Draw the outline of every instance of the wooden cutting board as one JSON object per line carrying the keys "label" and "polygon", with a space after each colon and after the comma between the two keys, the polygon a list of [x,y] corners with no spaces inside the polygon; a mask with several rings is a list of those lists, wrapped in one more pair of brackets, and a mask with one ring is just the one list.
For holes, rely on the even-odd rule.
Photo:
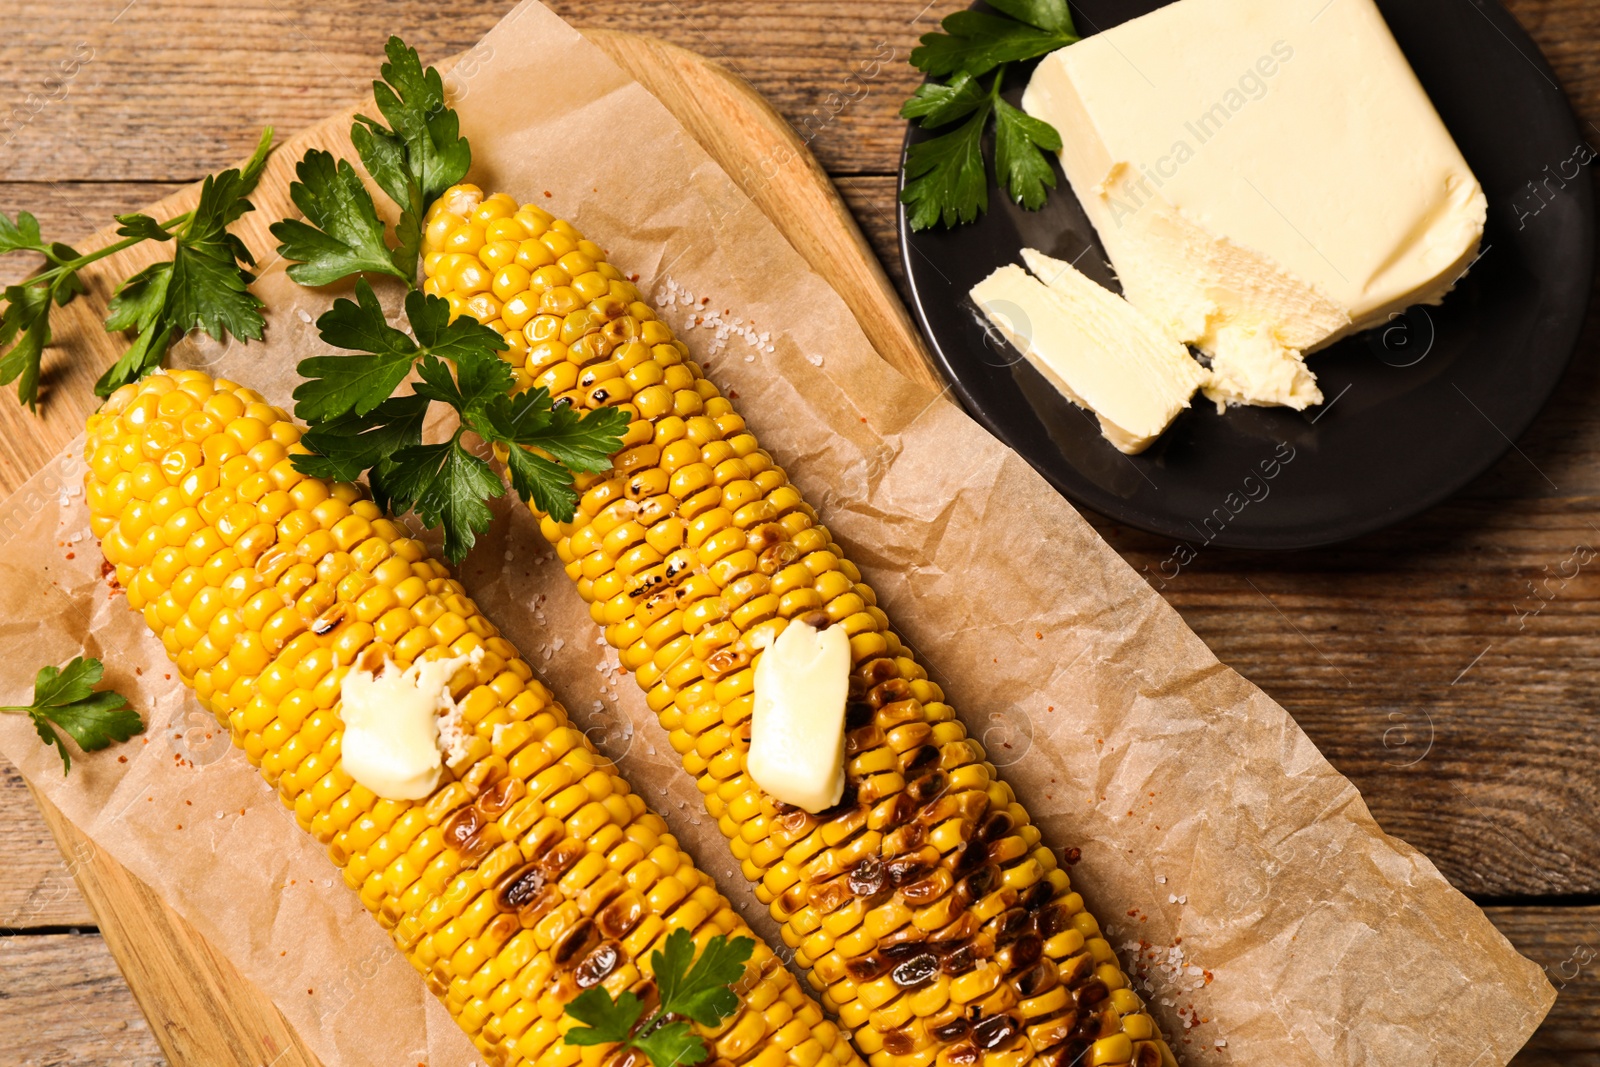
{"label": "wooden cutting board", "polygon": [[[584,32],[667,106],[703,147],[737,181],[807,261],[836,288],[881,356],[903,373],[937,391],[942,387],[918,334],[872,251],[820,165],[786,122],[742,78],[683,48],[629,34],[597,30]],[[75,857],[73,873],[156,1038],[174,1067],[306,1067],[319,1064],[267,997],[246,980],[146,886],[93,845],[41,797],[42,811],[65,857]],[[98,327],[104,294],[131,266],[121,255],[104,260],[93,290],[100,300],[80,300],[65,310],[57,341],[72,352],[70,361],[47,361],[44,419],[32,417],[14,403],[0,403],[0,438],[16,443],[0,461],[9,489],[56,454],[81,430],[83,416],[97,405],[91,387],[100,370],[120,355],[119,341]],[[345,111],[283,144],[254,196],[257,211],[241,227],[253,248],[266,249],[267,239],[248,231],[293,213],[287,190],[289,167],[308,147],[336,144],[348,129],[351,114]],[[196,192],[191,190],[168,199],[163,209],[145,208],[156,218],[187,209]],[[81,245],[87,249],[101,246],[111,238],[108,230]]]}

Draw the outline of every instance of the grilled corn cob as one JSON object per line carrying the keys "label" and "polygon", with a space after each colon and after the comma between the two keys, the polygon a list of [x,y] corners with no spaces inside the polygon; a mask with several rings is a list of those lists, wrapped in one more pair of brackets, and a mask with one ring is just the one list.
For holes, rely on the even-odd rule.
{"label": "grilled corn cob", "polygon": [[[572,523],[541,522],[605,636],[640,684],[737,857],[819,992],[875,1067],[1074,1065],[1172,1065],[1173,1058],[1095,921],[1022,808],[875,604],[875,597],[809,506],[673,334],[595,244],[539,207],[460,185],[436,201],[425,224],[425,289],[502,332],[520,385],[542,386],[583,409],[616,404],[634,416],[611,472],[581,480],[582,502]],[[774,802],[746,773],[755,656],[790,620],[846,627],[854,661],[847,717],[848,790],[842,803],[819,816]]]}
{"label": "grilled corn cob", "polygon": [[[252,391],[198,372],[169,372],[117,390],[88,422],[86,483],[94,531],[131,607],[142,612],[188,684],[342,869],[344,877],[492,1064],[594,1067],[613,1058],[616,1045],[581,1049],[563,1043],[565,1003],[587,986],[654,996],[645,962],[671,929],[688,928],[700,946],[717,935],[750,932],[653,813],[579,731],[525,662],[419,542],[353,485],[303,477],[290,464],[302,431]],[[466,744],[430,797],[417,802],[380,799],[350,778],[341,766],[340,680],[354,665],[467,656],[449,686],[463,715]],[[715,1062],[763,1067],[861,1067],[845,1038],[765,945],[759,945],[743,980],[741,1009],[705,1036]]]}

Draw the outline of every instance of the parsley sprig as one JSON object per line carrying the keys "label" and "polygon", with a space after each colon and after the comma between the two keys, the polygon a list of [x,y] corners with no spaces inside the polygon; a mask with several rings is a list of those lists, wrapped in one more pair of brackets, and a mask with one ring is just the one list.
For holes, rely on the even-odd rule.
{"label": "parsley sprig", "polygon": [[[362,278],[356,285],[356,300],[340,299],[317,322],[321,338],[330,345],[360,354],[312,357],[297,366],[305,382],[295,390],[296,416],[312,427],[301,440],[311,453],[294,456],[295,468],[308,475],[350,481],[365,474],[379,504],[399,513],[412,508],[428,527],[443,526],[445,555],[458,564],[493,519],[487,501],[506,493],[506,485],[490,465],[466,446],[468,432],[503,451],[512,486],[520,498],[563,522],[571,520],[578,496],[573,473],[607,470],[630,418],[622,409],[602,408],[581,415],[568,404],[554,404],[543,387],[511,395],[515,382],[511,366],[498,355],[507,345],[496,331],[464,315],[451,322],[448,301],[411,289],[404,301],[410,333],[391,326],[371,286]],[[423,445],[422,430],[432,403],[453,408],[458,423],[447,441]],[[419,377],[408,396],[392,395],[414,369]]]}
{"label": "parsley sprig", "polygon": [[268,127],[246,166],[206,177],[196,210],[162,222],[141,214],[117,215],[119,241],[85,255],[62,243],[43,240],[37,218],[24,210],[13,220],[0,213],[0,253],[28,252],[43,256],[46,264],[27,279],[5,289],[0,319],[0,386],[16,381],[20,400],[36,411],[42,354],[53,338],[49,313],[87,290],[78,273],[92,263],[146,241],[174,244],[172,259],[146,267],[122,283],[111,299],[105,324],[108,332],[134,331],[134,339],[125,353],[96,383],[95,392],[102,397],[158,367],[174,338],[197,327],[219,341],[230,335],[248,340],[260,340],[265,325],[259,300],[246,288],[255,278],[246,268],[254,263],[249,250],[226,228],[253,207],[247,198],[256,186],[272,144],[272,129]]}
{"label": "parsley sprig", "polygon": [[944,32],[926,34],[911,55],[911,63],[933,79],[918,88],[902,107],[900,115],[931,131],[960,122],[953,130],[910,147],[905,162],[905,182],[900,199],[911,208],[910,223],[914,230],[972,222],[988,207],[988,189],[982,140],[992,118],[995,123],[995,164],[1000,184],[1017,203],[1032,211],[1042,206],[1057,180],[1045,152],[1059,152],[1063,144],[1057,130],[1006,102],[1000,94],[1009,64],[1034,59],[1079,40],[1065,0],[989,0],[999,14],[973,10],[954,12],[940,23]]}
{"label": "parsley sprig", "polygon": [[86,752],[104,749],[114,742],[121,742],[143,732],[144,724],[125,698],[113,691],[95,691],[103,676],[103,665],[97,659],[76,657],[63,668],[46,666],[36,674],[33,701],[30,705],[0,707],[0,712],[29,715],[43,743],[56,746],[63,761],[63,774],[70,772],[71,759],[65,740],[58,731],[64,731]]}
{"label": "parsley sprig", "polygon": [[581,1046],[614,1043],[643,1052],[654,1067],[691,1067],[708,1059],[709,1052],[702,1038],[693,1032],[690,1022],[713,1028],[738,1009],[739,999],[730,987],[741,979],[755,944],[749,937],[728,938],[722,934],[711,938],[697,961],[693,937],[686,929],[678,928],[667,937],[663,951],[653,952],[650,961],[659,994],[659,1006],[645,1018],[644,1003],[631,991],[614,998],[604,987],[595,986],[578,995],[567,1005],[567,1014],[586,1026],[570,1028],[563,1039],[569,1044]]}
{"label": "parsley sprig", "polygon": [[350,163],[319,150],[310,150],[297,166],[297,181],[291,185],[291,196],[306,220],[283,220],[270,227],[284,258],[294,262],[286,271],[293,280],[307,286],[328,285],[356,274],[387,274],[415,284],[425,211],[444,191],[464,178],[471,164],[470,145],[460,135],[457,113],[446,105],[442,78],[434,67],[423,68],[418,53],[394,36],[386,43],[387,60],[373,86],[378,109],[389,125],[358,114],[350,135],[367,173],[401,209],[392,247],[371,195]]}

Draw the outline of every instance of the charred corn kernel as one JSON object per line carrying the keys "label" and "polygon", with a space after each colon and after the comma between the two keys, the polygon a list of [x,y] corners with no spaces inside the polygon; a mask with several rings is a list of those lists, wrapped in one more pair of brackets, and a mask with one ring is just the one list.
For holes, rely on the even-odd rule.
{"label": "charred corn kernel", "polygon": [[[1017,990],[1031,966],[1007,976],[989,957],[1008,950],[1020,914],[1033,926],[1045,957],[1060,963],[1064,993],[1120,991],[1128,984],[1096,925],[1005,784],[890,626],[872,591],[810,507],[681,344],[597,249],[570,226],[530,206],[513,216],[528,232],[514,258],[527,280],[475,252],[479,272],[508,282],[493,298],[528,315],[528,372],[558,398],[581,406],[622,406],[634,419],[611,471],[588,479],[573,522],[541,524],[625,667],[635,675],[742,865],[805,964],[834,970],[814,976],[878,1067],[917,1067],[958,1046],[964,1037],[895,1052],[874,1034],[868,1014],[919,1021],[954,1002],[992,1013],[1038,1008]],[[743,772],[753,662],[764,639],[808,613],[846,628],[864,725],[853,733],[848,776],[855,789],[857,812],[828,821],[775,806]],[[878,941],[964,938],[980,964],[945,983],[897,967],[879,968]],[[445,225],[429,224],[423,250],[429,257],[471,244],[481,191],[463,186],[444,197],[463,206]],[[986,1067],[1025,1067],[1038,1052],[1013,1015],[1008,1039],[982,1051]],[[426,273],[461,313],[479,313],[466,301],[481,290],[455,283],[463,268],[428,257]],[[1167,1052],[1142,1006],[1109,999],[1107,1008]],[[1096,1046],[1097,1063],[1128,1063],[1133,1047],[1113,1042]],[[887,871],[910,868],[918,877],[888,881]],[[838,978],[854,964],[864,979]]]}
{"label": "charred corn kernel", "polygon": [[[86,488],[96,527],[124,585],[189,682],[312,833],[493,1065],[579,1062],[552,1031],[523,1042],[547,1003],[558,1018],[576,986],[639,980],[638,959],[655,950],[671,925],[754,936],[614,771],[446,571],[354,486],[301,477],[286,466],[300,430],[249,391],[196,372],[161,373],[117,391],[88,423]],[[467,759],[452,762],[432,797],[417,802],[381,800],[342,771],[338,700],[344,669],[374,650],[404,666],[418,656],[464,655],[476,649],[483,655],[451,680],[462,714]],[[759,1012],[746,1011],[709,1034],[720,1058],[741,1066],[756,1062],[788,1015],[769,1023]],[[762,1067],[865,1067],[836,1032],[821,1048],[762,1059]],[[427,225],[447,237],[474,226],[455,248],[490,249],[478,231],[509,219],[513,209],[503,204],[487,215],[444,227],[436,213]],[[772,1002],[812,1004],[786,969],[771,966],[752,989]],[[135,463],[137,478],[123,469],[123,456],[152,452],[182,459]],[[240,487],[234,496],[210,500],[224,483]]]}

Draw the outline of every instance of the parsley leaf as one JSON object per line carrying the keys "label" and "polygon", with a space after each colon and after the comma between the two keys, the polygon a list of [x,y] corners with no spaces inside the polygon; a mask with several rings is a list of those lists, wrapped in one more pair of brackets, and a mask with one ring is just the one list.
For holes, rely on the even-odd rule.
{"label": "parsley leaf", "polygon": [[395,230],[398,247],[393,260],[408,276],[414,276],[421,242],[421,220],[428,206],[444,191],[465,177],[471,162],[470,145],[459,134],[458,116],[446,103],[441,76],[435,68],[423,68],[418,53],[393,36],[386,44],[387,61],[381,69],[382,80],[373,82],[375,101],[389,128],[368,117],[358,114],[351,139],[371,177],[403,211]]}
{"label": "parsley leaf", "polygon": [[558,463],[526,448],[514,445],[506,449],[506,460],[513,487],[520,497],[548,513],[559,522],[571,522],[578,498],[568,470]]}
{"label": "parsley leaf", "polygon": [[136,380],[160,364],[173,334],[172,328],[162,317],[173,269],[173,262],[153,264],[124,282],[109,302],[106,330],[110,332],[132,329],[137,330],[136,342],[95,382],[96,395],[105,396],[127,382]]}
{"label": "parsley leaf", "polygon": [[[358,354],[311,357],[298,366],[306,381],[295,390],[296,414],[311,426],[301,441],[310,452],[292,457],[296,468],[307,474],[353,481],[364,469],[379,502],[396,510],[414,509],[426,524],[444,528],[446,556],[459,563],[492,519],[486,500],[505,494],[505,485],[485,461],[471,454],[460,442],[467,431],[504,450],[513,487],[521,498],[563,522],[571,520],[578,497],[573,474],[606,470],[630,419],[626,412],[611,407],[580,414],[567,405],[554,406],[546,389],[509,396],[516,382],[509,364],[499,356],[506,344],[497,332],[464,315],[451,322],[448,301],[412,289],[404,304],[413,336],[391,326],[370,286],[363,280],[357,283],[356,301],[341,300],[317,321],[324,341]],[[422,445],[421,430],[431,402],[452,407],[460,423],[447,443]],[[419,378],[408,397],[390,396],[414,368]]]}
{"label": "parsley leaf", "polygon": [[691,1067],[708,1059],[709,1052],[703,1040],[693,1032],[688,1023],[681,1021],[663,1023],[649,1033],[631,1042],[633,1046],[643,1052],[656,1067]]}
{"label": "parsley leaf", "polygon": [[993,106],[986,100],[971,118],[954,131],[910,146],[905,159],[905,183],[899,199],[912,207],[911,222],[913,230],[927,229],[940,221],[947,227],[972,221],[987,208],[987,182],[982,151],[982,136]]}
{"label": "parsley leaf", "polygon": [[382,82],[374,82],[375,98],[380,111],[389,122],[394,135],[405,143],[407,166],[422,191],[425,206],[465,176],[471,165],[471,151],[466,139],[460,137],[457,112],[447,106],[441,76],[435,68],[422,68],[417,51],[405,45],[399,37],[391,37],[385,47],[389,62],[381,67]]}
{"label": "parsley leaf", "polygon": [[503,481],[486,462],[470,453],[461,445],[459,428],[450,441],[434,445],[417,445],[403,449],[394,456],[394,471],[386,486],[397,507],[409,504],[428,527],[443,526],[445,555],[454,562],[460,562],[494,518],[486,502],[507,492]]}
{"label": "parsley leaf", "polygon": [[227,228],[254,207],[247,197],[254,191],[272,148],[273,129],[265,129],[252,156],[242,168],[231,168],[205,179],[194,211],[164,223],[142,214],[118,215],[119,233],[126,239],[118,248],[143,241],[174,242],[173,259],[153,264],[123,282],[111,299],[105,324],[108,332],[137,331],[133,343],[96,383],[94,392],[103,397],[159,366],[174,339],[196,328],[221,341],[230,335],[247,341],[263,337],[265,322],[260,312],[264,305],[248,288],[255,276],[246,268],[255,262],[245,244]]}
{"label": "parsley leaf", "polygon": [[515,396],[501,394],[484,406],[479,434],[505,448],[513,485],[519,495],[560,522],[570,522],[578,499],[569,471],[600,472],[610,467],[611,457],[630,420],[626,412],[613,408],[600,408],[580,417],[570,405],[552,406],[547,389],[540,388]]}
{"label": "parsley leaf", "polygon": [[161,242],[172,240],[172,236],[163,225],[150,216],[136,213],[113,216],[119,224],[116,233],[121,236],[138,238],[140,240],[153,240]]}
{"label": "parsley leaf", "polygon": [[1063,148],[1060,134],[1049,124],[1030,116],[1000,98],[995,101],[997,127],[996,144],[996,169],[1013,199],[1029,210],[1036,210],[1043,206],[1047,196],[1047,190],[1055,187],[1058,181],[1043,151],[1058,152]]}
{"label": "parsley leaf", "polygon": [[929,81],[920,86],[902,106],[900,113],[903,118],[921,120],[920,124],[927,128],[937,128],[966,116],[988,103],[988,95],[979,82],[970,75],[964,72],[957,74],[947,85]]}
{"label": "parsley leaf", "polygon": [[989,6],[1003,13],[1039,29],[1062,32],[1077,38],[1066,0],[990,0]]}
{"label": "parsley leaf", "polygon": [[516,396],[505,396],[490,407],[487,416],[498,440],[543,449],[573,471],[596,473],[608,469],[615,446],[609,438],[621,436],[630,421],[627,413],[617,408],[600,408],[581,417],[570,405],[551,407],[547,390],[541,388]]}
{"label": "parsley leaf", "polygon": [[[902,105],[901,116],[932,130],[965,119],[961,127],[908,148],[900,200],[909,206],[912,230],[923,230],[941,222],[946,227],[973,221],[987,209],[987,179],[981,139],[992,116],[996,121],[995,160],[1000,183],[1013,200],[1031,211],[1041,207],[1058,180],[1044,152],[1061,150],[1061,136],[1049,125],[1022,112],[999,97],[1008,64],[1037,58],[1079,40],[1065,0],[998,0],[990,4],[999,14],[968,10],[955,12],[941,22],[942,31],[925,35],[910,57],[914,66],[935,78],[950,76],[948,82],[928,81]],[[993,78],[986,90],[976,79],[992,72]]]}
{"label": "parsley leaf", "polygon": [[626,1041],[643,1013],[643,1004],[635,993],[625,991],[615,999],[602,987],[596,986],[584,991],[567,1004],[566,1013],[586,1026],[569,1029],[564,1036],[565,1043],[578,1046],[585,1046]]}
{"label": "parsley leaf", "polygon": [[388,484],[396,474],[396,456],[409,446],[420,444],[425,417],[430,404],[428,398],[414,395],[393,397],[382,402],[367,415],[350,414],[329,420],[311,428],[302,436],[302,442],[313,454],[295,456],[295,468],[308,475],[339,481],[356,481],[365,470],[377,504],[387,509],[395,503]]}
{"label": "parsley leaf", "polygon": [[357,273],[385,273],[415,284],[425,211],[441,193],[464,178],[471,164],[470,145],[460,136],[458,114],[447,105],[442,78],[435,68],[424,68],[416,51],[394,36],[386,44],[387,61],[381,68],[382,79],[373,83],[375,101],[388,126],[368,116],[357,115],[351,130],[352,143],[372,180],[402,209],[391,249],[372,197],[350,164],[318,150],[309,151],[300,163],[291,194],[307,221],[285,220],[271,227],[281,243],[279,252],[296,263],[288,272],[294,280],[308,286],[325,285]]}
{"label": "parsley leaf", "polygon": [[282,220],[270,226],[270,232],[280,241],[279,254],[295,263],[286,270],[291,279],[305,286],[327,285],[359,273],[387,274],[411,280],[396,264],[385,241],[384,228],[371,197],[352,166],[326,152],[312,148],[295,168],[298,180],[290,185],[291,198],[308,220]]}
{"label": "parsley leaf", "polygon": [[705,1026],[714,1026],[737,1009],[739,1000],[729,987],[740,980],[754,949],[754,941],[748,938],[728,939],[724,936],[710,938],[698,961],[694,960],[694,941],[687,930],[680,928],[667,937],[663,950],[652,953],[651,964],[660,990],[662,1010],[670,1014],[683,1015]]}
{"label": "parsley leaf", "polygon": [[0,360],[0,386],[18,380],[18,398],[35,410],[37,406],[38,384],[43,350],[50,342],[52,336],[49,321],[49,312],[53,297],[51,288],[24,283],[7,287],[5,291],[6,307],[0,315],[0,348],[16,343]]}
{"label": "parsley leaf", "polygon": [[271,128],[263,135],[253,156],[242,169],[230,169],[204,180],[198,205],[177,235],[171,278],[168,284],[165,315],[180,333],[199,327],[218,341],[230,335],[247,340],[260,340],[265,324],[259,310],[265,305],[246,288],[255,276],[239,265],[253,265],[254,258],[238,237],[228,232],[226,228],[254,207],[247,198],[254,190],[271,149]]}
{"label": "parsley leaf", "polygon": [[312,425],[351,414],[366,415],[388,399],[409,372],[420,348],[408,334],[389,325],[384,311],[367,281],[361,278],[356,285],[356,301],[340,299],[316,322],[323,340],[338,347],[363,352],[368,355],[312,357],[299,363],[298,371],[307,380],[295,389],[296,416]]}
{"label": "parsley leaf", "polygon": [[1069,25],[1063,29],[1042,29],[1013,19],[977,11],[963,10],[947,16],[940,24],[946,33],[930,33],[922,37],[920,46],[912,51],[910,59],[914,66],[932,76],[941,77],[963,71],[974,76],[982,75],[1004,63],[1037,58],[1079,39]]}
{"label": "parsley leaf", "polygon": [[669,934],[662,949],[652,953],[650,963],[660,996],[659,1007],[641,1021],[644,1006],[636,995],[626,991],[613,1000],[610,993],[599,985],[584,992],[567,1004],[567,1013],[586,1026],[572,1028],[563,1036],[566,1043],[579,1046],[616,1043],[642,1051],[654,1067],[692,1067],[710,1056],[704,1040],[692,1030],[689,1020],[711,1029],[739,1008],[739,998],[730,987],[741,980],[755,946],[752,938],[718,935],[709,939],[697,962],[691,932],[680,927]]}
{"label": "parsley leaf", "polygon": [[48,255],[48,249],[42,242],[40,227],[36,217],[26,211],[20,211],[15,222],[0,212],[0,254],[15,251],[30,251]]}
{"label": "parsley leaf", "polygon": [[32,705],[0,707],[0,712],[28,714],[43,743],[56,746],[63,761],[63,774],[70,772],[70,753],[60,731],[64,731],[86,752],[99,750],[143,732],[145,724],[122,696],[112,691],[95,692],[94,688],[103,678],[103,666],[97,659],[76,657],[63,668],[47,666],[37,672]]}

